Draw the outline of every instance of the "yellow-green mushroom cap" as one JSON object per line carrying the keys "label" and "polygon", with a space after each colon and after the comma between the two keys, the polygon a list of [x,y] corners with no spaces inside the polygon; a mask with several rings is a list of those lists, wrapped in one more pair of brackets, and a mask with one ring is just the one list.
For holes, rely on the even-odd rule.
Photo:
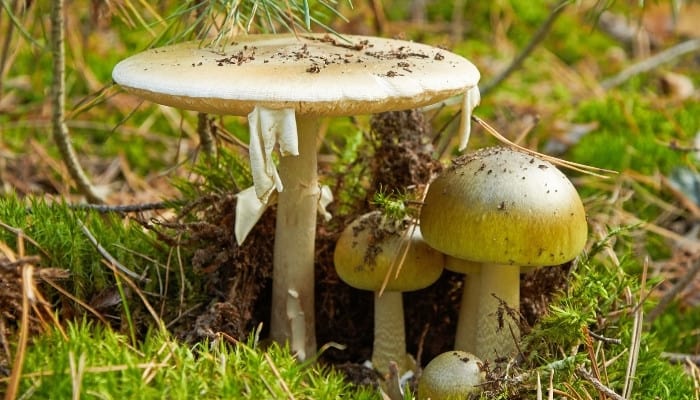
{"label": "yellow-green mushroom cap", "polygon": [[438,250],[453,257],[479,262],[525,266],[538,266],[557,265],[572,259],[583,250],[587,235],[587,226],[584,207],[575,188],[565,175],[550,163],[525,153],[502,147],[492,147],[479,150],[459,158],[432,183],[427,193],[420,217],[422,232],[427,243]]}
{"label": "yellow-green mushroom cap", "polygon": [[453,350],[441,354],[430,361],[423,371],[418,384],[418,400],[457,400],[466,399],[469,395],[480,391],[479,385],[485,381],[485,373],[482,369],[483,364],[480,359],[468,352]]}
{"label": "yellow-green mushroom cap", "polygon": [[389,291],[410,291],[422,289],[432,284],[439,278],[444,266],[444,255],[426,244],[423,239],[419,228],[404,221],[392,221],[385,218],[378,210],[364,215],[352,222],[341,234],[336,244],[334,259],[336,270],[340,278],[350,286],[363,290],[378,291],[385,279],[390,268],[395,268],[401,258],[407,244],[402,238],[409,238],[408,248],[399,275],[395,278],[393,270],[385,289]]}

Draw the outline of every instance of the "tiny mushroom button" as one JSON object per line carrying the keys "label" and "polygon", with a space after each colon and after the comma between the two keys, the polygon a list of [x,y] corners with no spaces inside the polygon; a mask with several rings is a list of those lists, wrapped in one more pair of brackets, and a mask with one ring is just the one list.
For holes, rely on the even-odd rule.
{"label": "tiny mushroom button", "polygon": [[428,244],[451,257],[481,263],[479,297],[474,318],[477,333],[472,336],[474,343],[464,343],[465,351],[470,351],[485,360],[514,356],[515,346],[513,334],[518,335],[517,325],[511,330],[502,322],[508,315],[505,305],[519,315],[519,275],[522,267],[558,265],[573,259],[583,250],[587,236],[587,225],[584,207],[576,190],[568,178],[550,163],[525,153],[502,147],[492,147],[479,150],[456,159],[431,185],[426,195],[420,218],[421,229]]}
{"label": "tiny mushroom button", "polygon": [[[325,116],[350,116],[423,107],[456,95],[464,95],[466,108],[462,114],[462,143],[468,136],[470,114],[478,99],[479,72],[474,65],[462,57],[445,50],[412,42],[371,37],[345,35],[336,37],[322,34],[242,35],[224,46],[206,47],[190,42],[149,50],[126,59],[114,67],[113,79],[129,92],[157,103],[200,112],[234,115],[248,115],[250,134],[250,156],[255,188],[239,193],[236,214],[236,238],[240,243],[269,203],[272,192],[279,191],[274,253],[271,337],[276,341],[287,342],[301,360],[310,357],[316,352],[314,310],[314,243],[318,205],[321,194],[317,177],[317,138],[320,119]],[[280,150],[279,166],[275,166],[272,154],[277,142]]]}
{"label": "tiny mushroom button", "polygon": [[457,350],[453,350],[441,354],[430,361],[423,371],[419,380],[417,396],[418,400],[457,400],[468,399],[482,391],[480,386],[487,380],[483,362],[471,353]]}

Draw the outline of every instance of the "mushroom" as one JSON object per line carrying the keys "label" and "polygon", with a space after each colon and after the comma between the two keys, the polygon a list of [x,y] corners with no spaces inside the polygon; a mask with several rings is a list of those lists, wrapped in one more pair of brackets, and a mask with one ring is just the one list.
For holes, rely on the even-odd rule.
{"label": "mushroom", "polygon": [[372,366],[383,374],[388,372],[389,362],[395,361],[401,373],[412,370],[415,364],[406,352],[404,316],[402,292],[418,290],[427,287],[436,281],[442,273],[444,262],[444,255],[430,247],[423,241],[419,228],[407,219],[399,220],[391,220],[378,211],[373,211],[358,218],[346,227],[337,241],[334,256],[334,264],[339,277],[346,283],[355,288],[375,292],[374,313],[374,341],[372,355]]}
{"label": "mushroom", "polygon": [[452,400],[467,399],[471,395],[481,391],[479,386],[485,382],[485,374],[482,361],[472,354],[464,351],[452,350],[441,354],[431,360],[423,370],[418,383],[417,400]]}
{"label": "mushroom", "polygon": [[[207,113],[248,116],[250,132],[250,154],[254,188],[239,192],[236,213],[236,238],[240,244],[269,203],[274,192],[279,192],[274,250],[271,338],[279,342],[287,342],[300,360],[312,356],[316,350],[314,311],[314,251],[317,213],[320,191],[317,176],[316,152],[320,119],[325,116],[348,116],[421,107],[460,94],[464,95],[461,129],[461,144],[468,138],[471,111],[478,102],[478,69],[463,57],[438,48],[406,41],[348,35],[340,37],[311,33],[298,35],[250,35],[237,37],[228,45],[217,47],[204,47],[192,42],[151,49],[123,60],[114,67],[113,79],[129,92],[156,103]],[[276,169],[272,154],[277,142],[281,155]]]}
{"label": "mushroom", "polygon": [[576,257],[583,249],[587,236],[587,225],[584,207],[576,190],[568,178],[550,163],[525,153],[502,147],[490,147],[458,158],[431,183],[421,210],[420,223],[425,240],[429,245],[454,258],[482,263],[478,275],[480,295],[471,322],[476,328],[472,343],[464,343],[462,350],[473,351],[479,358],[493,360],[498,357],[514,355],[516,349],[513,335],[519,336],[519,327],[505,327],[506,306],[517,313],[519,309],[519,275],[522,267],[559,265]]}

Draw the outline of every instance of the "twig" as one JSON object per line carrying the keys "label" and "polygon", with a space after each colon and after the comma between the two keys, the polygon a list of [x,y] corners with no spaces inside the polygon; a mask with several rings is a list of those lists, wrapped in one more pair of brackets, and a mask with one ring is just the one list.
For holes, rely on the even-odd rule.
{"label": "twig", "polygon": [[591,374],[585,370],[582,366],[576,366],[576,374],[593,385],[597,391],[614,400],[625,400],[624,398],[603,384],[596,378]]}
{"label": "twig", "polygon": [[36,264],[40,261],[40,257],[36,256],[28,256],[14,261],[4,262],[0,263],[0,268],[5,269],[14,269],[22,266],[26,264]]}
{"label": "twig", "polygon": [[416,363],[417,365],[421,365],[422,356],[424,349],[425,340],[429,331],[430,327],[430,323],[425,323],[423,329],[419,338],[417,351],[416,352]]}
{"label": "twig", "polygon": [[[15,24],[10,21],[5,32],[5,36],[0,53],[0,98],[2,98],[4,90],[4,79],[9,52],[10,46],[14,32]],[[17,13],[24,2],[16,1],[14,3],[14,8],[13,12]],[[8,3],[7,8],[11,7]]]}
{"label": "twig", "polygon": [[700,365],[700,355],[694,354],[675,353],[669,352],[662,352],[660,357],[667,359],[670,363],[677,364],[683,363],[690,362],[696,365]]}
{"label": "twig", "polygon": [[72,204],[68,207],[72,209],[82,210],[82,209],[95,211],[99,213],[125,213],[158,210],[173,208],[178,202],[166,201],[168,202],[157,202],[136,204],[120,205],[90,204],[89,203],[83,204]]}
{"label": "twig", "polygon": [[80,227],[84,234],[102,256],[103,257],[116,268],[123,273],[128,276],[143,282],[147,282],[149,280],[141,276],[126,267],[113,257],[98,241],[82,221],[79,218],[78,221]]}
{"label": "twig", "polygon": [[621,339],[617,338],[610,338],[596,333],[592,331],[588,330],[588,334],[593,338],[604,343],[615,344],[622,344],[622,343]]}
{"label": "twig", "polygon": [[51,88],[52,112],[52,130],[54,139],[70,175],[76,183],[80,191],[87,197],[88,201],[96,203],[104,203],[102,197],[98,195],[81,166],[71,142],[67,126],[65,122],[65,45],[64,16],[64,0],[53,0],[51,10],[51,35],[50,44],[53,61],[53,78]]}
{"label": "twig", "polygon": [[677,281],[662,297],[654,308],[649,313],[647,317],[647,324],[651,324],[656,318],[662,314],[674,298],[689,285],[693,281],[700,271],[700,260],[696,260],[693,265],[682,278]]}
{"label": "twig", "polygon": [[700,38],[696,38],[681,43],[665,50],[657,54],[631,66],[625,69],[618,74],[601,82],[601,87],[607,90],[615,87],[625,82],[634,76],[654,69],[664,63],[668,62],[685,54],[700,50]]}
{"label": "twig", "polygon": [[572,2],[569,0],[562,0],[553,9],[547,19],[539,28],[530,41],[513,60],[508,67],[489,82],[480,87],[480,91],[483,97],[500,84],[522,65],[524,61],[544,39],[551,29],[555,22],[565,9],[567,5]]}

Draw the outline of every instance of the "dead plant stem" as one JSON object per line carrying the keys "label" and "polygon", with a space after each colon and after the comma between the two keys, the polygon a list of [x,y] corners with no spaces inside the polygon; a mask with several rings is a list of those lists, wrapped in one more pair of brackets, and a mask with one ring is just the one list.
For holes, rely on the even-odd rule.
{"label": "dead plant stem", "polygon": [[624,398],[606,386],[590,373],[585,370],[581,365],[576,368],[576,374],[593,385],[595,389],[599,391],[602,394],[614,400],[625,400]]}
{"label": "dead plant stem", "polygon": [[666,292],[656,305],[649,313],[646,320],[646,324],[650,324],[663,313],[675,297],[682,291],[692,282],[693,282],[700,271],[700,260],[695,260],[693,265],[678,282],[675,283],[671,289]]}
{"label": "dead plant stem", "polygon": [[618,74],[601,82],[601,87],[608,90],[620,85],[637,75],[654,69],[663,64],[686,54],[698,51],[700,50],[700,38],[695,38],[681,43],[662,51],[655,55],[633,65],[625,69]]}
{"label": "dead plant stem", "polygon": [[212,159],[216,158],[217,150],[216,143],[213,135],[211,127],[211,123],[209,115],[205,113],[197,113],[198,122],[197,127],[197,132],[200,140],[200,144],[201,148],[205,155]]}
{"label": "dead plant stem", "polygon": [[64,18],[64,0],[53,0],[51,8],[51,32],[50,43],[52,59],[53,78],[51,88],[52,116],[51,115],[53,137],[71,177],[75,182],[80,192],[84,194],[89,202],[98,203],[104,202],[102,197],[98,195],[81,166],[71,142],[68,129],[65,120],[65,39]]}
{"label": "dead plant stem", "polygon": [[514,72],[520,68],[525,60],[537,47],[545,38],[558,18],[563,12],[571,1],[569,0],[561,0],[554,8],[548,17],[530,40],[529,42],[513,60],[507,68],[501,72],[489,82],[483,85],[480,89],[482,97],[486,96],[487,94],[499,85]]}

